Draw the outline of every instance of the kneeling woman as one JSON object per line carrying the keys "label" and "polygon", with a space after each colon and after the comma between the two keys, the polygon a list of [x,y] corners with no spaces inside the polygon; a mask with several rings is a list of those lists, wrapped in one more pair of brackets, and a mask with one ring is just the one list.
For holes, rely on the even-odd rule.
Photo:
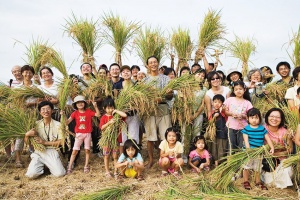
{"label": "kneeling woman", "polygon": [[291,179],[292,175],[292,167],[283,168],[283,161],[292,151],[292,139],[287,136],[287,130],[284,126],[285,122],[285,118],[284,114],[282,110],[278,108],[272,108],[266,113],[265,118],[265,123],[266,121],[265,128],[267,129],[269,136],[275,146],[276,145],[283,147],[279,149],[275,149],[274,156],[278,157],[280,163],[276,168],[273,172],[262,172],[262,179],[265,184],[273,185],[278,188],[285,188],[294,184]]}

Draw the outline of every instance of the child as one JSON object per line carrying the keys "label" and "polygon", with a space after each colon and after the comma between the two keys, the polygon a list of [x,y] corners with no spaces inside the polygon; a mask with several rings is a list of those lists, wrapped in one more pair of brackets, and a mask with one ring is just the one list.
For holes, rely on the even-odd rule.
{"label": "child", "polygon": [[[101,130],[102,131],[108,127],[109,125],[114,123],[113,115],[116,113],[122,117],[122,118],[126,118],[127,117],[126,113],[123,112],[115,109],[115,105],[114,101],[111,97],[107,97],[103,102],[103,108],[105,112],[105,114],[101,117],[99,126]],[[106,173],[105,174],[107,178],[112,178],[109,168],[109,159],[111,152],[114,160],[114,166],[116,166],[117,161],[118,157],[119,148],[114,149],[110,149],[107,143],[107,147],[106,145],[102,147],[103,149],[104,161]],[[118,175],[117,172],[117,168],[115,167],[114,171],[114,175],[116,179]],[[119,140],[122,136],[120,133],[118,140],[119,143],[123,141]]]}
{"label": "child", "polygon": [[138,181],[144,180],[143,176],[142,175],[142,171],[144,168],[143,158],[142,158],[138,148],[137,143],[134,139],[129,139],[125,141],[124,146],[124,151],[119,158],[115,168],[119,168],[121,176],[119,178],[125,177],[124,176],[124,175],[129,178],[133,178],[137,177]]}
{"label": "child", "polygon": [[211,118],[215,117],[216,119],[215,123],[216,127],[216,136],[215,140],[212,144],[212,148],[211,150],[212,156],[215,162],[215,166],[218,166],[218,161],[222,158],[226,156],[226,151],[228,148],[228,129],[226,126],[225,110],[223,108],[223,104],[225,100],[225,99],[222,94],[218,94],[213,97],[213,101],[212,103],[214,110],[212,114],[211,113]]}
{"label": "child", "polygon": [[[270,148],[270,153],[273,154],[274,152],[274,147],[266,129],[261,124],[262,119],[260,111],[256,108],[251,108],[247,113],[247,119],[249,123],[242,131],[244,140],[245,146],[248,150],[250,148],[255,148],[263,146],[264,142],[264,140],[266,140],[271,149]],[[246,166],[244,166],[243,174],[244,182],[243,184],[245,189],[250,190],[251,188],[249,181],[249,169],[254,169],[252,170],[256,171],[255,176],[255,185],[260,187],[263,190],[268,190],[266,186],[261,182],[260,177],[260,173],[262,164],[260,159],[253,159],[248,162]]]}
{"label": "child", "polygon": [[90,154],[91,135],[92,129],[92,117],[97,116],[95,117],[100,117],[100,112],[98,108],[97,107],[96,102],[93,102],[93,105],[96,111],[96,112],[93,111],[87,108],[88,104],[85,100],[84,96],[79,95],[74,98],[74,101],[73,106],[76,111],[73,112],[67,121],[67,125],[75,119],[76,124],[75,129],[76,136],[74,145],[67,171],[67,175],[68,174],[72,173],[72,165],[78,152],[79,151],[82,144],[84,141],[84,145],[86,157],[84,169],[84,173],[89,173],[90,169],[90,167],[88,166]]}
{"label": "child", "polygon": [[235,81],[237,82],[233,82],[233,90],[230,97],[229,98],[225,100],[224,105],[226,106],[225,113],[228,117],[228,120],[226,124],[229,129],[229,144],[230,150],[235,149],[242,148],[243,146],[243,137],[241,132],[240,131],[247,125],[246,116],[247,111],[253,107],[250,101],[250,98],[248,90],[244,82],[240,81]]}
{"label": "child", "polygon": [[180,142],[180,133],[175,128],[171,127],[166,130],[165,135],[165,140],[162,141],[159,146],[160,151],[160,155],[159,164],[162,169],[162,173],[161,176],[163,177],[167,175],[170,173],[174,175],[175,177],[179,177],[179,175],[178,171],[184,163],[182,158],[181,158],[183,151],[183,146]]}
{"label": "child", "polygon": [[207,146],[205,142],[205,138],[202,136],[196,136],[193,141],[194,144],[196,149],[191,151],[189,155],[189,162],[188,160],[189,165],[193,168],[192,171],[195,172],[199,173],[204,169],[205,169],[209,170],[210,162],[210,157],[209,152],[205,149],[207,149]]}

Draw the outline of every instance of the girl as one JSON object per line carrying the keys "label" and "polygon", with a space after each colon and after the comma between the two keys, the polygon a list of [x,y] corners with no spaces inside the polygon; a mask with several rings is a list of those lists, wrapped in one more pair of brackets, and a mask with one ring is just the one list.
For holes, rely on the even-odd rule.
{"label": "girl", "polygon": [[100,117],[100,112],[96,105],[96,102],[93,102],[93,105],[96,111],[96,112],[93,111],[87,108],[88,104],[85,100],[84,96],[79,95],[74,98],[74,101],[73,106],[76,111],[73,112],[67,121],[67,125],[73,121],[75,119],[76,123],[75,130],[76,136],[74,145],[72,153],[68,167],[67,174],[73,173],[72,172],[72,165],[78,152],[80,149],[81,144],[84,142],[84,145],[86,157],[84,169],[84,173],[89,173],[90,169],[90,167],[88,166],[90,154],[91,135],[92,129],[92,117],[97,116],[95,117]]}
{"label": "girl", "polygon": [[226,124],[226,125],[229,129],[229,144],[230,150],[233,149],[243,148],[243,136],[241,132],[240,132],[247,124],[246,115],[247,111],[253,107],[250,101],[250,98],[248,90],[244,82],[240,81],[235,81],[237,82],[233,82],[233,90],[231,94],[231,97],[225,100],[224,104],[226,108],[224,113],[228,116],[228,120]]}
{"label": "girl", "polygon": [[129,178],[133,178],[137,177],[138,181],[144,180],[143,176],[142,175],[142,171],[144,168],[143,158],[142,158],[138,148],[137,143],[134,139],[129,139],[125,141],[124,146],[124,151],[119,158],[115,168],[120,168],[120,174],[122,174],[118,177],[122,179],[125,176]]}
{"label": "girl", "polygon": [[[115,109],[115,105],[114,101],[111,97],[107,97],[103,102],[103,108],[105,112],[105,114],[101,117],[99,126],[101,130],[102,131],[107,128],[110,124],[114,123],[113,115],[116,113],[122,117],[122,118],[126,118],[127,117],[126,113],[123,112]],[[112,177],[109,170],[109,157],[112,151],[112,155],[114,160],[114,165],[116,166],[117,161],[117,157],[119,150],[119,148],[113,149],[109,149],[108,144],[102,147],[103,149],[104,161],[106,173],[105,174],[107,178],[112,178]],[[117,167],[115,167],[114,171],[114,175],[117,179],[118,174],[117,173]],[[122,138],[122,137],[121,133],[118,139],[118,142],[122,142],[120,138]]]}
{"label": "girl", "polygon": [[162,177],[168,175],[168,173],[172,173],[175,177],[179,177],[179,175],[178,171],[184,163],[182,158],[181,157],[181,156],[183,152],[183,146],[180,142],[181,139],[180,134],[175,128],[171,127],[166,130],[165,135],[165,140],[162,141],[159,146],[160,151],[160,155],[159,164],[162,169],[162,173],[161,175]]}
{"label": "girl", "polygon": [[195,146],[194,150],[191,151],[189,155],[189,165],[193,168],[192,171],[195,172],[199,173],[204,169],[205,169],[209,170],[210,162],[210,156],[208,151],[206,150],[207,148],[205,141],[205,138],[202,136],[196,136],[193,141],[193,142]]}

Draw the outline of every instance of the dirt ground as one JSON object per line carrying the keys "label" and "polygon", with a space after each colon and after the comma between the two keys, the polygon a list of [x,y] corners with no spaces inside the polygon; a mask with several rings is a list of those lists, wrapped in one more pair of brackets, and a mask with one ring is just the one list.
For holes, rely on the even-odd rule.
{"label": "dirt ground", "polygon": [[[95,155],[91,155],[91,163],[90,161],[91,170],[89,174],[83,173],[84,159],[84,152],[82,151],[77,165],[72,174],[59,178],[52,177],[49,172],[47,172],[36,180],[30,180],[24,176],[30,160],[29,154],[25,152],[22,156],[25,166],[25,168],[16,168],[14,161],[6,162],[6,157],[4,152],[0,152],[0,199],[55,199],[79,199],[76,195],[86,193],[97,191],[106,186],[119,184],[128,185],[134,184],[134,187],[130,193],[125,195],[122,199],[163,199],[165,195],[163,192],[171,185],[179,181],[174,177],[170,176],[164,178],[160,178],[160,170],[158,167],[157,163],[149,170],[145,170],[144,176],[145,180],[140,182],[135,179],[125,179],[122,183],[112,179],[105,178],[103,158],[99,158]],[[237,187],[246,193],[256,196],[266,197],[272,199],[298,199],[298,195],[294,188],[282,189],[271,188],[267,191],[263,191],[258,188],[253,187],[251,191],[244,190],[241,186],[241,180],[237,180]],[[182,168],[185,174],[181,177],[197,177],[198,175],[190,172],[190,168],[186,165]],[[145,150],[142,150],[143,157],[147,164],[147,154]],[[64,165],[67,166],[67,158],[62,158]],[[157,150],[154,157],[158,158]],[[209,199],[218,199],[216,198],[206,198]]]}

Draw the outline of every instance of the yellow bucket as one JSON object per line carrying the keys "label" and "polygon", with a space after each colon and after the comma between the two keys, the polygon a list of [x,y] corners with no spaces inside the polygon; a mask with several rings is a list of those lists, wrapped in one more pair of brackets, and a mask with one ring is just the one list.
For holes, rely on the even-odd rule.
{"label": "yellow bucket", "polygon": [[137,174],[137,172],[132,168],[127,168],[125,171],[125,176],[129,178],[134,178]]}

